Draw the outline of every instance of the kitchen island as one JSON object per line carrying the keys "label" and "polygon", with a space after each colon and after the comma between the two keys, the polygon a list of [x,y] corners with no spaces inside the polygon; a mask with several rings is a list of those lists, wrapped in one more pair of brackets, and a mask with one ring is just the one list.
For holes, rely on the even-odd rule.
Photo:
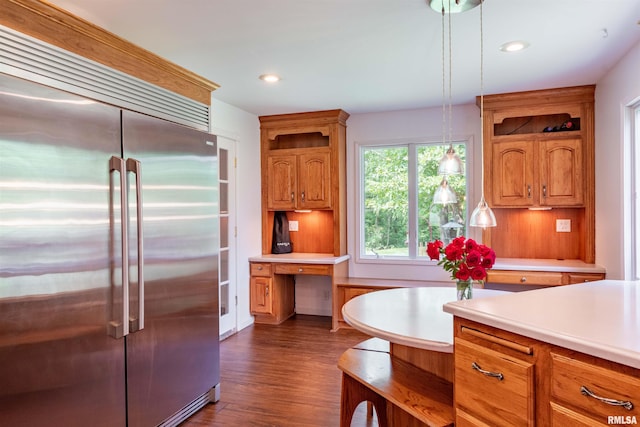
{"label": "kitchen island", "polygon": [[474,425],[581,425],[633,424],[640,422],[640,282],[603,280],[589,283],[501,295],[490,298],[446,303],[443,310],[454,315],[454,399],[456,422]]}

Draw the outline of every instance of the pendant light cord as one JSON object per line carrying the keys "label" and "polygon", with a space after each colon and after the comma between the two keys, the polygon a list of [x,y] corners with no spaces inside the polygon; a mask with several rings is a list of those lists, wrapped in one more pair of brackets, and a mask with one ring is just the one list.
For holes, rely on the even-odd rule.
{"label": "pendant light cord", "polygon": [[446,108],[445,87],[446,83],[445,78],[445,7],[443,2],[442,5],[441,21],[442,39],[442,47],[441,51],[442,55],[442,138],[443,146],[446,142]]}
{"label": "pendant light cord", "polygon": [[481,131],[480,135],[481,145],[481,186],[482,184],[481,193],[481,201],[484,201],[484,153],[484,86],[483,63],[484,62],[483,53],[483,4],[484,0],[480,0],[480,99],[481,121]]}
{"label": "pendant light cord", "polygon": [[448,93],[449,101],[449,139],[450,147],[452,147],[453,138],[452,137],[452,31],[451,24],[452,26],[451,13],[451,0],[449,0],[448,28],[448,39],[449,61],[449,95]]}

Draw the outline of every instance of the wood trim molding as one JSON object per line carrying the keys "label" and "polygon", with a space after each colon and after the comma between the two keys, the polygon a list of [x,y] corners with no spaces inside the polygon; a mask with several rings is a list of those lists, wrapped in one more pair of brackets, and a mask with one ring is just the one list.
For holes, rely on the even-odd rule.
{"label": "wood trim molding", "polygon": [[54,5],[40,0],[0,0],[0,24],[61,48],[179,94],[206,105],[210,105],[211,92],[220,86],[212,82],[162,58]]}

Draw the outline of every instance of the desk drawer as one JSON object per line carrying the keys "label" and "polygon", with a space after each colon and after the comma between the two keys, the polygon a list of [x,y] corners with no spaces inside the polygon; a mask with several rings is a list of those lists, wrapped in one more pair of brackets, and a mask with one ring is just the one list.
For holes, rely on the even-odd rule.
{"label": "desk drawer", "polygon": [[[587,414],[606,425],[609,416],[633,416],[640,419],[640,379],[609,369],[598,366],[565,356],[552,353],[552,367],[551,400],[567,404],[571,407],[578,408],[581,413]],[[629,409],[619,405],[627,402]],[[598,398],[611,399],[608,403]],[[586,395],[591,392],[594,396]],[[611,404],[615,402],[620,403],[617,405]]]}
{"label": "desk drawer", "polygon": [[288,264],[285,263],[281,264],[275,264],[275,274],[281,274],[300,275],[304,274],[311,275],[332,275],[332,267],[328,265],[306,264]]}
{"label": "desk drawer", "polygon": [[268,263],[250,263],[250,274],[251,276],[255,276],[270,277],[272,272],[272,264]]}
{"label": "desk drawer", "polygon": [[488,272],[488,276],[486,281],[491,283],[510,284],[535,285],[558,286],[563,284],[563,274],[560,272],[547,272],[527,271],[505,270],[492,270]]}

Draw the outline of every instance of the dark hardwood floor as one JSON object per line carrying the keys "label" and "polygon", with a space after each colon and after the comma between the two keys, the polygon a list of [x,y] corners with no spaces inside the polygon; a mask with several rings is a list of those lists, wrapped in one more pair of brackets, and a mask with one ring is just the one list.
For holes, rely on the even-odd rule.
{"label": "dark hardwood floor", "polygon": [[[330,427],[339,425],[341,372],[337,367],[337,360],[344,351],[369,337],[355,330],[343,329],[330,333],[331,321],[328,317],[297,315],[279,325],[253,325],[221,342],[221,398],[219,402],[208,405],[183,423],[180,427],[226,426]],[[367,420],[363,405],[354,418],[354,425],[371,425],[376,420]]]}

